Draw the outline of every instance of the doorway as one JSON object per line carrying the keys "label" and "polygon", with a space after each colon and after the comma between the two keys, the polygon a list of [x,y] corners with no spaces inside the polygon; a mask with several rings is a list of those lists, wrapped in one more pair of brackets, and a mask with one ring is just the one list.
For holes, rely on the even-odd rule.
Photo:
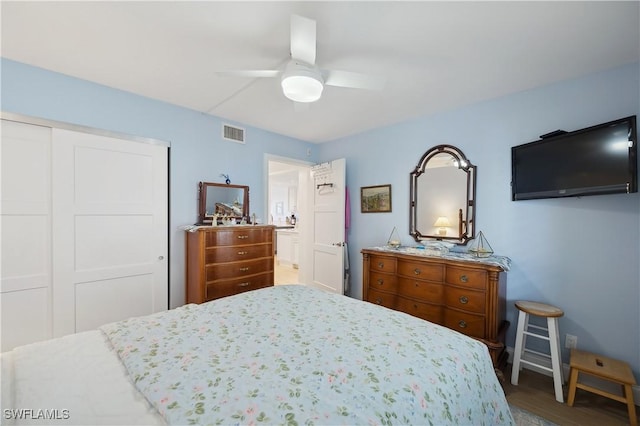
{"label": "doorway", "polygon": [[307,204],[308,197],[306,189],[308,185],[311,164],[283,157],[267,156],[267,223],[276,225],[276,238],[275,285],[292,284],[303,284],[307,267],[301,249],[308,239],[308,230],[306,224],[308,223]]}

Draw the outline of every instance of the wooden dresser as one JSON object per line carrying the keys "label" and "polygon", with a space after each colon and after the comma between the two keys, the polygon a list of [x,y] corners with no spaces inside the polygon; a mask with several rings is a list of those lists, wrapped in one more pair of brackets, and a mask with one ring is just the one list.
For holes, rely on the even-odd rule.
{"label": "wooden dresser", "polygon": [[274,285],[274,244],[275,226],[253,226],[210,227],[202,227],[186,233],[186,254],[187,258],[186,273],[186,303],[200,303],[235,294]]}
{"label": "wooden dresser", "polygon": [[506,361],[505,336],[509,323],[505,320],[506,312],[506,273],[502,267],[478,262],[410,254],[402,251],[363,249],[363,300],[407,313],[426,320],[442,325],[480,340],[488,346],[494,367],[501,369]]}

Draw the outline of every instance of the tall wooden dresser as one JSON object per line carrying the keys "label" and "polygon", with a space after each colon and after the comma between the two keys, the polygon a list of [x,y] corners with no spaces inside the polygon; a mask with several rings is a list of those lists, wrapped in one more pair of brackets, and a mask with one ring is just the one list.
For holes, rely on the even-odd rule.
{"label": "tall wooden dresser", "polygon": [[275,227],[270,225],[203,227],[187,232],[186,245],[186,303],[200,303],[235,294],[274,285],[274,259],[275,249],[274,245]]}
{"label": "tall wooden dresser", "polygon": [[363,300],[407,313],[447,327],[482,341],[487,345],[495,368],[502,368],[506,362],[505,335],[509,324],[506,320],[506,273],[503,267],[488,263],[480,263],[462,258],[426,256],[409,253],[401,249],[397,250],[363,249]]}

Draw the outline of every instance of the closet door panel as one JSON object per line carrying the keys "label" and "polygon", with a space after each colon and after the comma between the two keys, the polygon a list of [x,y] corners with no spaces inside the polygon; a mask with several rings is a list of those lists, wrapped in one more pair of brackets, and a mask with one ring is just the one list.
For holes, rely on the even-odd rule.
{"label": "closet door panel", "polygon": [[19,346],[51,338],[50,301],[48,288],[40,287],[17,291],[0,293],[0,307],[2,328],[1,333],[1,351],[5,352]]}
{"label": "closet door panel", "polygon": [[36,288],[49,287],[51,279],[49,230],[50,224],[47,217],[26,215],[22,216],[3,214],[1,226],[2,232],[2,259],[1,263],[2,277],[2,292],[15,291]]}
{"label": "closet door panel", "polygon": [[1,187],[2,215],[29,215],[48,216],[50,212],[51,184],[50,178],[51,168],[51,128],[10,121],[2,120],[1,154]]}
{"label": "closet door panel", "polygon": [[[154,157],[135,142],[126,142],[126,146],[101,147],[95,146],[75,146],[74,153],[74,169],[75,173],[74,184],[74,196],[77,202],[77,208],[99,206],[116,210],[139,209],[146,212],[153,204],[153,177]],[[108,139],[96,136],[84,135],[81,140],[85,143],[89,136],[93,138]],[[107,142],[112,145],[122,145],[122,143]]]}
{"label": "closet door panel", "polygon": [[53,202],[53,218],[57,228],[54,237],[54,280],[53,305],[55,321],[54,336],[95,328],[107,322],[164,310],[168,308],[168,250],[167,147],[65,130],[53,129],[53,177],[55,198]]}
{"label": "closet door panel", "polygon": [[140,316],[142,312],[153,312],[153,304],[149,296],[153,290],[153,275],[146,274],[126,276],[121,278],[93,280],[77,284],[75,290],[76,318],[76,332],[94,329],[104,324],[136,316]]}
{"label": "closet door panel", "polygon": [[76,271],[91,270],[104,268],[121,269],[125,270],[134,266],[148,263],[154,253],[153,248],[150,243],[153,239],[153,219],[148,215],[118,215],[90,215],[76,216],[74,225],[75,233],[75,245],[78,249],[75,253],[75,259]]}
{"label": "closet door panel", "polygon": [[51,249],[51,161],[51,128],[3,120],[0,142],[1,173],[0,206],[1,248],[0,277],[0,319],[1,351],[7,351],[18,345],[31,343],[51,337],[51,312],[50,295],[52,282]]}

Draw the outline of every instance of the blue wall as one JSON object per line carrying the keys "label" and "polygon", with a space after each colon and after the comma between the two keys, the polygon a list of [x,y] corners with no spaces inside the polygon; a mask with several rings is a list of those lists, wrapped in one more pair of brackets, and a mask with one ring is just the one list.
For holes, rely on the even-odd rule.
{"label": "blue wall", "polygon": [[[497,254],[509,256],[513,263],[508,275],[508,319],[512,324],[507,336],[507,345],[514,347],[517,313],[513,301],[527,299],[555,304],[566,312],[560,323],[564,362],[568,362],[568,351],[564,349],[564,334],[569,333],[578,336],[578,347],[628,361],[640,378],[640,193],[545,200],[510,202],[510,150],[512,146],[536,140],[541,135],[557,129],[574,130],[631,115],[640,115],[639,63],[609,71],[528,91],[337,140],[320,146],[319,159],[323,161],[338,157],[347,158],[347,181],[352,201],[352,225],[348,236],[352,271],[352,296],[361,297],[362,268],[360,251],[363,247],[384,245],[394,225],[399,230],[404,244],[415,244],[409,234],[409,175],[425,151],[438,144],[451,144],[460,148],[477,168],[477,229],[482,231]],[[360,186],[392,184],[392,213],[361,214],[358,207]]]}
{"label": "blue wall", "polygon": [[[510,147],[537,139],[539,135],[558,129],[573,130],[634,114],[640,115],[640,63],[394,125],[320,145],[311,144],[239,124],[247,129],[247,145],[239,145],[221,140],[220,119],[189,110],[3,59],[1,110],[163,140],[171,142],[170,210],[171,306],[178,306],[184,301],[184,239],[178,226],[195,222],[197,214],[196,187],[199,180],[220,181],[219,173],[229,173],[233,182],[251,185],[251,209],[264,216],[264,154],[268,154],[319,162],[343,157],[347,159],[347,182],[351,192],[352,215],[349,242],[352,272],[351,296],[361,297],[362,270],[360,249],[385,243],[393,227],[397,227],[405,244],[413,244],[408,232],[409,174],[427,148],[440,144],[455,144],[478,168],[477,207],[477,229],[483,231],[496,253],[512,257],[513,265],[508,274],[508,318],[512,323],[506,343],[513,347],[516,316],[513,300],[530,299],[556,304],[564,309],[565,315],[560,322],[560,332],[578,335],[578,347],[628,361],[640,378],[640,194],[612,195],[553,200],[510,201]],[[393,212],[361,215],[358,208],[360,186],[392,184]],[[563,348],[564,362],[569,356]]]}
{"label": "blue wall", "polygon": [[[240,124],[245,129],[246,145],[222,140],[221,123],[227,121],[201,113],[34,67],[8,60],[2,58],[1,69],[1,111],[76,124],[170,142],[170,306],[175,307],[184,304],[185,296],[184,275],[184,231],[179,230],[179,226],[196,223],[197,219],[197,190],[199,181],[225,182],[220,173],[229,174],[233,184],[250,185],[250,208],[260,218],[265,219],[266,195],[263,166],[265,154],[287,157],[314,162],[318,145],[297,140]],[[307,156],[307,150],[311,150],[311,155]]]}

